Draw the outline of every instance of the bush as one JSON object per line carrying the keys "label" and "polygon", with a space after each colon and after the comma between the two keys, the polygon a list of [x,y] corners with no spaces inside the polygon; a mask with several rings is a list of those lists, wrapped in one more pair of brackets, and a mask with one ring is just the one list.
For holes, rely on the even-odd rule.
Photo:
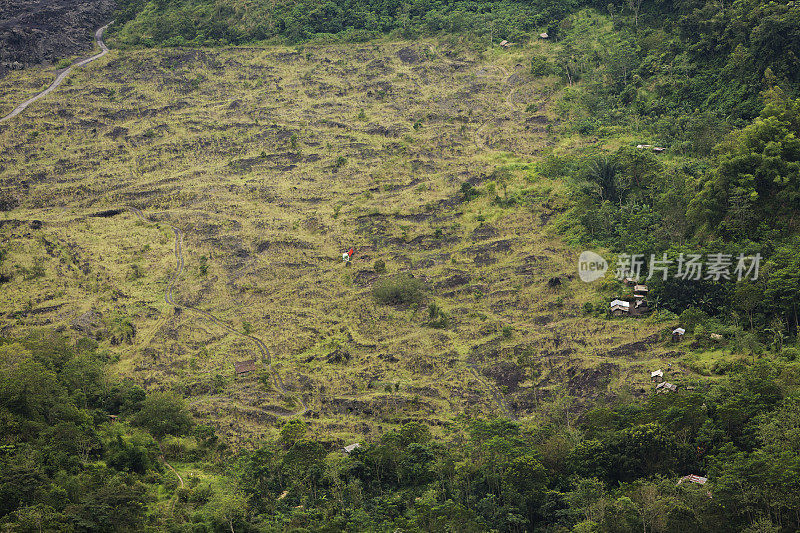
{"label": "bush", "polygon": [[797,360],[800,356],[800,348],[794,347],[784,347],[780,355],[785,358],[789,361],[793,361]]}
{"label": "bush", "polygon": [[382,274],[386,272],[386,266],[385,261],[378,259],[374,261],[374,271],[379,274]]}
{"label": "bush", "polygon": [[146,398],[142,404],[141,410],[135,416],[133,420],[134,425],[146,428],[154,436],[159,439],[167,435],[183,435],[190,431],[194,423],[192,416],[189,412],[183,399],[171,393],[153,393]]}
{"label": "bush", "polygon": [[433,302],[428,305],[429,319],[430,317],[429,325],[434,328],[440,329],[444,329],[448,327],[449,323],[449,317],[439,305]]}
{"label": "bush", "polygon": [[381,280],[373,287],[373,295],[378,302],[391,305],[405,305],[422,303],[425,299],[426,287],[422,281],[409,274],[404,274]]}
{"label": "bush", "polygon": [[553,65],[548,62],[546,58],[534,56],[531,60],[531,75],[536,76],[546,76],[554,73]]}
{"label": "bush", "polygon": [[704,323],[709,318],[706,312],[698,308],[693,307],[685,310],[681,313],[680,318],[681,323],[689,333],[694,333],[695,328],[699,325]]}
{"label": "bush", "polygon": [[461,193],[464,201],[469,201],[479,196],[481,192],[476,189],[468,182],[463,182],[461,186]]}
{"label": "bush", "polygon": [[193,436],[187,437],[166,436],[163,441],[161,449],[163,450],[164,457],[169,460],[172,459],[180,461],[193,461],[197,460],[201,457],[202,453],[198,445],[197,439]]}

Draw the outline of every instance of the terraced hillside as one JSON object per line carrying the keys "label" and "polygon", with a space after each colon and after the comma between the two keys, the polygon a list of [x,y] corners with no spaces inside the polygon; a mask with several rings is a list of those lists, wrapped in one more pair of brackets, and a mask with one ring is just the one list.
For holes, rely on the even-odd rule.
{"label": "terraced hillside", "polygon": [[[393,424],[419,419],[444,428],[462,413],[524,417],[562,408],[568,424],[583,399],[644,392],[650,367],[675,358],[654,336],[664,327],[644,320],[610,320],[583,312],[585,302],[600,304],[618,289],[584,284],[575,276],[578,250],[565,246],[552,229],[552,221],[564,208],[565,184],[537,175],[536,165],[545,151],[592,140],[558,140],[559,117],[552,100],[561,86],[555,77],[531,77],[527,67],[532,50],[546,55],[549,42],[479,56],[456,44],[421,42],[318,47],[115,51],[74,73],[58,90],[0,126],[1,233],[4,244],[1,326],[7,336],[45,325],[89,335],[120,356],[114,370],[152,389],[176,389],[189,398],[193,411],[233,440],[271,434],[284,417],[302,416],[318,431],[343,440],[382,431]],[[407,272],[429,288],[420,305],[386,305],[373,298],[374,287]],[[0,109],[11,109],[27,89],[48,79],[48,71],[29,70],[0,87]],[[236,377],[233,362],[256,359],[256,372]],[[357,250],[349,266],[340,255],[352,246]],[[432,325],[439,308],[448,319]]]}

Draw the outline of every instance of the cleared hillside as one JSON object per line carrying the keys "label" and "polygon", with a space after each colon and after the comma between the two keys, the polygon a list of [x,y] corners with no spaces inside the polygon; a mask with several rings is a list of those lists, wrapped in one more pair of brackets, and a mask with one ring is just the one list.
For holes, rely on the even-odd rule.
{"label": "cleared hillside", "polygon": [[[1,228],[7,251],[4,268],[2,329],[9,336],[44,324],[90,335],[121,356],[114,370],[152,389],[174,389],[189,398],[194,412],[232,438],[270,433],[285,416],[303,416],[319,431],[343,440],[412,419],[447,426],[459,413],[529,417],[545,402],[645,392],[649,370],[677,356],[652,336],[666,326],[639,320],[610,320],[583,313],[585,302],[604,303],[604,296],[575,276],[578,249],[567,248],[551,230],[552,218],[564,210],[564,183],[537,176],[535,163],[554,145],[579,147],[593,139],[556,137],[560,121],[552,105],[561,85],[555,77],[533,77],[526,66],[531,47],[547,54],[549,42],[511,51],[490,50],[482,57],[457,47],[421,42],[299,48],[199,49],[115,52],[73,75],[69,83],[0,129],[3,214]],[[163,295],[176,265],[172,225],[182,230],[185,268],[175,281],[174,301],[209,312],[235,329],[264,341],[271,354],[272,374],[252,339],[235,334],[199,313],[167,304]],[[374,285],[408,272],[429,288],[420,305],[385,305],[372,296]],[[235,378],[233,362],[257,358],[255,373]],[[435,303],[448,316],[445,327],[433,328],[428,304]],[[8,88],[0,102],[9,108],[18,94]],[[357,250],[350,266],[340,255],[352,246]],[[156,224],[144,222],[125,206],[134,206]],[[385,262],[386,273],[374,271],[378,260]]]}

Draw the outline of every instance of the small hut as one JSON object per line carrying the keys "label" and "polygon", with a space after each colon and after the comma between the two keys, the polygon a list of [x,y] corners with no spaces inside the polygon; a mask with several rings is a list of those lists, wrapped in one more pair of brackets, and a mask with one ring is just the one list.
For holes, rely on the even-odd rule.
{"label": "small hut", "polygon": [[692,474],[683,477],[679,480],[678,484],[685,482],[689,482],[698,484],[702,485],[707,484],[708,478]]}
{"label": "small hut", "polygon": [[637,298],[643,298],[647,295],[648,291],[648,287],[645,285],[638,284],[634,286],[634,293]]}
{"label": "small hut", "polygon": [[355,449],[357,449],[361,448],[361,444],[359,443],[353,443],[342,448],[342,449],[344,453],[348,454],[352,453]]}
{"label": "small hut", "polygon": [[251,372],[255,371],[255,366],[256,360],[252,359],[250,360],[242,361],[238,361],[234,362],[234,367],[236,375],[245,375]]}
{"label": "small hut", "polygon": [[617,316],[626,315],[630,313],[630,302],[622,300],[616,299],[610,303],[610,312],[613,316]]}
{"label": "small hut", "polygon": [[546,32],[543,32],[539,34],[539,38],[542,39],[548,39],[549,36],[548,35]]}
{"label": "small hut", "polygon": [[684,328],[678,327],[679,328],[675,328],[672,332],[672,338],[673,342],[677,342],[681,340],[684,335],[686,331]]}
{"label": "small hut", "polygon": [[677,391],[677,385],[664,381],[659,383],[656,386],[656,392],[658,393],[663,392],[668,390],[673,392]]}
{"label": "small hut", "polygon": [[661,382],[663,379],[663,371],[660,369],[656,370],[651,372],[651,381],[657,382]]}

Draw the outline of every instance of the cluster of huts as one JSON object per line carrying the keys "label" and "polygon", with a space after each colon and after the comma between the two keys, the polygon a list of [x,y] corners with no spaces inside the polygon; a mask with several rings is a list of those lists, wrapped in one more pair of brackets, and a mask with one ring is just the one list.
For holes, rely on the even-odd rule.
{"label": "cluster of huts", "polygon": [[[670,382],[665,379],[665,371],[660,368],[649,373],[651,382],[655,384],[655,392],[660,393],[668,391],[675,392],[678,390],[678,385]],[[679,369],[672,369],[672,364],[670,363],[667,369],[675,377],[676,377],[683,372]],[[694,390],[694,386],[689,385],[684,387],[686,390],[690,391]]]}
{"label": "cluster of huts", "polygon": [[633,286],[633,296],[614,299],[610,302],[609,311],[612,316],[637,316],[645,314],[650,311],[647,301],[648,288],[646,285],[638,284],[636,280],[632,278],[625,278],[624,283],[629,286]]}
{"label": "cluster of huts", "polygon": [[[504,40],[499,43],[500,46],[504,48],[509,48],[517,44],[509,41],[504,39]],[[549,36],[546,32],[542,32],[537,36],[541,39],[547,39],[550,37]]]}
{"label": "cluster of huts", "polygon": [[648,149],[655,153],[662,153],[666,151],[666,148],[653,146],[654,145],[644,144],[639,144],[638,146],[637,144],[637,149],[643,149],[648,150]]}
{"label": "cluster of huts", "polygon": [[657,383],[655,388],[657,394],[662,392],[669,391],[673,392],[677,391],[678,387],[677,385],[664,380],[664,373],[662,369],[657,369],[659,370],[652,371],[650,375],[652,382]]}

